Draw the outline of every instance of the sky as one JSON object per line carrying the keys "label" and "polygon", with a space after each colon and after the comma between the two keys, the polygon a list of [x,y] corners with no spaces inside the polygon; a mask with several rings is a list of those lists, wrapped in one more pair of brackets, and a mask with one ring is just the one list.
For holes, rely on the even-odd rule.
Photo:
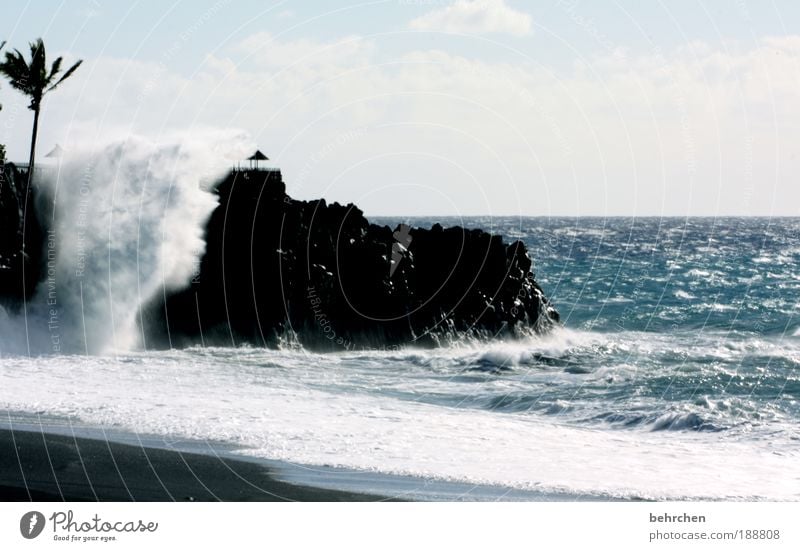
{"label": "sky", "polygon": [[[292,197],[356,203],[369,215],[702,216],[800,216],[800,3],[791,1],[661,1],[381,0],[360,2],[220,0],[142,0],[122,4],[105,0],[6,1],[0,21],[0,39],[25,52],[29,41],[42,36],[50,58],[84,59],[78,72],[45,100],[40,124],[39,157],[58,143],[68,150],[138,137],[157,142],[177,136],[215,140],[221,155],[232,156],[227,140],[262,149],[280,169]],[[0,81],[0,138],[12,160],[27,160],[32,116],[25,99]]]}

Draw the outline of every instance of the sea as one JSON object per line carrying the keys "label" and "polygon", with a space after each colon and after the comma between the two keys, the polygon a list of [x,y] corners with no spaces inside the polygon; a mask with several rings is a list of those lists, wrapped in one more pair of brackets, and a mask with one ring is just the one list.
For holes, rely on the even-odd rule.
{"label": "sea", "polygon": [[402,348],[314,353],[289,342],[278,350],[249,347],[147,351],[135,347],[102,354],[35,354],[4,352],[0,362],[0,407],[11,424],[100,431],[109,438],[145,438],[223,450],[236,456],[286,466],[287,475],[302,482],[316,472],[317,483],[340,488],[362,473],[373,491],[413,490],[414,485],[441,489],[428,497],[447,496],[446,487],[477,499],[557,497],[564,499],[725,500],[800,500],[800,218],[644,218],[470,217],[466,218],[378,218],[372,222],[430,227],[434,223],[481,228],[528,245],[537,280],[561,315],[561,324],[548,333],[519,340],[457,340],[439,349]]}

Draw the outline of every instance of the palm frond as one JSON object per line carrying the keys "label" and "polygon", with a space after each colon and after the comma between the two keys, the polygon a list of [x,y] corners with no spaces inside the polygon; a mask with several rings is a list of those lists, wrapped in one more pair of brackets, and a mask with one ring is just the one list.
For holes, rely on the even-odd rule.
{"label": "palm frond", "polygon": [[81,64],[82,60],[78,61],[56,81],[52,82],[60,75],[63,58],[59,56],[52,64],[48,73],[45,46],[41,38],[29,43],[30,55],[30,60],[26,61],[25,56],[18,50],[5,53],[5,60],[0,63],[0,74],[7,77],[11,86],[27,95],[30,99],[29,108],[35,111],[39,109],[43,96],[54,89],[74,73]]}
{"label": "palm frond", "polygon": [[63,60],[63,57],[58,57],[53,63],[50,71],[46,78],[48,85],[52,81],[55,76],[59,73],[61,64]]}
{"label": "palm frond", "polygon": [[[73,66],[68,69],[58,81],[53,84],[48,88],[47,87],[46,93],[54,89],[73,74],[76,69],[82,64],[83,60],[78,60]],[[58,61],[62,58],[58,58],[60,59],[56,61]]]}
{"label": "palm frond", "polygon": [[29,94],[31,81],[29,75],[29,68],[21,52],[15,49],[13,52],[6,52],[4,61],[0,64],[0,73],[7,77],[12,87],[26,94]]}
{"label": "palm frond", "polygon": [[34,88],[40,88],[39,84],[43,85],[46,84],[46,53],[44,44],[41,38],[40,38],[29,44],[31,59],[29,64],[29,71],[31,80],[36,83]]}

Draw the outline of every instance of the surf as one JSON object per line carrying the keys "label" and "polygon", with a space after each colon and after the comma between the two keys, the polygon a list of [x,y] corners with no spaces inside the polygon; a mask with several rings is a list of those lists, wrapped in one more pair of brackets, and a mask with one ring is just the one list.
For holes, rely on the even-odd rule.
{"label": "surf", "polygon": [[20,314],[0,314],[0,354],[50,354],[71,353],[98,354],[135,349],[141,342],[141,331],[136,319],[142,307],[160,291],[178,289],[188,284],[205,249],[205,223],[217,204],[215,196],[200,184],[221,176],[228,165],[212,144],[223,142],[233,147],[245,138],[228,132],[209,136],[199,132],[194,137],[177,136],[158,142],[135,136],[105,145],[74,149],[66,154],[57,167],[36,177],[35,186],[35,207],[29,215],[39,217],[46,230],[44,277],[31,300],[25,303]]}

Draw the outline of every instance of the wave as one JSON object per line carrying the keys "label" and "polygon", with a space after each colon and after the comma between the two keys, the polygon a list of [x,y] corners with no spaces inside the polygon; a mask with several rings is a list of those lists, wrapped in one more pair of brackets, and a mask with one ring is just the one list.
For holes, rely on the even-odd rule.
{"label": "wave", "polygon": [[211,160],[221,156],[207,144],[230,143],[243,139],[231,133],[208,136],[199,134],[157,144],[137,137],[86,150],[75,149],[67,154],[56,172],[38,182],[40,207],[36,211],[48,213],[45,278],[39,285],[37,293],[20,317],[6,315],[0,318],[0,354],[27,353],[38,354],[76,352],[92,354],[132,349],[139,341],[136,319],[139,308],[163,288],[176,289],[189,283],[204,248],[204,225],[216,204],[216,196],[201,188],[201,182],[221,174],[225,167]]}
{"label": "wave", "polygon": [[[0,406],[8,410],[66,416],[81,423],[167,437],[223,441],[245,455],[309,465],[327,465],[353,469],[527,489],[561,491],[568,493],[660,499],[800,499],[795,468],[800,452],[785,436],[763,440],[726,438],[725,433],[673,430],[679,419],[665,420],[661,431],[614,431],[576,426],[526,412],[506,414],[428,402],[421,399],[432,386],[442,391],[441,379],[429,382],[411,373],[404,382],[405,391],[418,399],[395,395],[393,389],[370,384],[368,376],[396,380],[384,372],[402,368],[380,361],[358,370],[358,363],[332,355],[308,356],[304,353],[232,349],[201,352],[140,353],[117,358],[79,357],[3,360],[0,364],[5,389]],[[575,400],[550,404],[555,408],[569,408],[580,404]],[[500,376],[488,385],[503,385],[507,378]],[[466,383],[454,381],[454,388],[465,388]],[[682,423],[697,424],[687,415]]]}
{"label": "wave", "polygon": [[652,422],[652,431],[671,430],[715,431],[724,430],[707,421],[695,413],[671,413],[660,416]]}
{"label": "wave", "polygon": [[[691,331],[668,333],[629,331],[603,332],[556,327],[545,334],[516,339],[510,338],[487,341],[473,337],[456,340],[437,348],[417,348],[411,345],[395,349],[330,353],[330,357],[340,361],[379,361],[439,370],[471,370],[502,374],[521,374],[541,370],[548,373],[558,371],[580,375],[591,375],[593,379],[607,380],[616,376],[633,374],[658,376],[698,372],[709,369],[712,375],[735,373],[740,377],[761,376],[755,364],[788,369],[786,375],[791,375],[800,360],[800,349],[796,340],[784,337],[782,332],[772,336],[732,332],[723,328],[710,328],[701,332]],[[280,349],[287,353],[311,354],[295,343]],[[221,354],[231,350],[220,347]],[[258,348],[253,348],[253,353],[260,353]]]}

